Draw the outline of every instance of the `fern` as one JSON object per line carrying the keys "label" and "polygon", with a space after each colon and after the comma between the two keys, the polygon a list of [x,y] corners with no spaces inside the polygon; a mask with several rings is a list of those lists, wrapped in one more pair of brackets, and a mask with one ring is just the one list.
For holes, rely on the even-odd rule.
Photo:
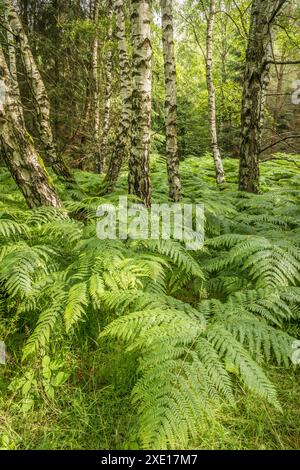
{"label": "fern", "polygon": [[12,239],[17,238],[18,234],[26,237],[28,234],[28,226],[25,224],[19,223],[15,221],[1,218],[0,221],[0,237],[6,239]]}
{"label": "fern", "polygon": [[49,342],[51,334],[53,331],[57,323],[61,317],[66,301],[66,294],[62,292],[55,300],[50,307],[41,313],[34,331],[29,338],[24,348],[23,353],[23,360],[25,360],[28,356],[36,354],[40,348],[45,349]]}
{"label": "fern", "polygon": [[[259,195],[240,194],[235,188],[235,162],[225,160],[229,181],[220,193],[214,186],[211,159],[205,156],[202,161],[192,157],[182,163],[185,202],[204,203],[206,246],[197,252],[187,251],[184,245],[174,240],[99,240],[96,236],[95,216],[98,205],[104,202],[117,203],[118,196],[127,190],[125,178],[121,179],[115,193],[107,197],[98,197],[101,187],[99,176],[80,172],[76,177],[80,187],[72,189],[59,186],[67,211],[43,208],[32,211],[26,209],[20,195],[12,196],[12,183],[3,175],[4,191],[0,198],[0,331],[13,336],[22,344],[25,364],[32,368],[36,358],[50,353],[57,356],[69,350],[75,358],[83,344],[92,356],[99,343],[101,355],[113,350],[124,351],[126,364],[133,362],[134,373],[130,379],[133,403],[137,410],[137,421],[132,433],[142,448],[187,448],[191,439],[197,438],[200,420],[210,424],[217,419],[216,409],[225,402],[234,407],[241,394],[249,393],[272,404],[277,410],[281,409],[275,386],[268,377],[268,369],[274,365],[289,367],[294,336],[299,335],[300,301],[300,233],[299,192],[294,172],[287,170],[281,175],[282,166],[264,166],[265,192]],[[154,202],[167,202],[166,184],[161,159],[153,159]],[[110,374],[119,373],[112,363]],[[286,188],[286,179],[292,185]]]}
{"label": "fern", "polygon": [[217,257],[207,262],[206,269],[213,271],[219,271],[230,268],[240,269],[243,271],[247,271],[248,275],[258,288],[270,286],[272,287],[294,285],[299,281],[300,261],[300,249],[290,240],[282,239],[274,240],[259,236],[243,235],[223,235],[207,243],[214,248],[228,247],[232,248],[227,253],[223,252],[222,257]]}
{"label": "fern", "polygon": [[85,312],[85,309],[88,303],[86,283],[79,283],[72,286],[68,294],[68,298],[66,308],[64,312],[64,318],[66,327],[66,331],[69,332],[74,326],[83,316]]}

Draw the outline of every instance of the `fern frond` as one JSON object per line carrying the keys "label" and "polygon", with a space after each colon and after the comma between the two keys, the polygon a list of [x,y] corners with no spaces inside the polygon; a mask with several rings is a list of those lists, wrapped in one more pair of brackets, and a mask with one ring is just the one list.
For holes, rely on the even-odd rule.
{"label": "fern frond", "polygon": [[71,287],[68,294],[67,304],[64,313],[64,319],[66,327],[66,331],[69,332],[74,326],[77,323],[81,320],[85,313],[85,310],[88,303],[87,291],[87,287],[85,283],[78,283]]}
{"label": "fern frond", "polygon": [[167,257],[169,259],[177,266],[187,273],[191,273],[192,275],[201,279],[204,279],[204,275],[202,270],[197,262],[187,250],[178,242],[174,240],[144,240],[137,243],[142,246],[151,251],[156,252]]}
{"label": "fern frond", "polygon": [[19,223],[15,221],[7,219],[0,218],[0,238],[7,239],[12,239],[18,237],[16,236],[21,236],[27,238],[28,236],[29,229],[27,225],[23,223]]}
{"label": "fern frond", "polygon": [[208,330],[207,335],[207,339],[218,352],[220,356],[233,363],[237,370],[237,372],[247,387],[258,395],[265,399],[279,410],[281,409],[275,388],[258,364],[252,358],[245,348],[234,337],[230,332],[225,330],[221,325],[212,325]]}
{"label": "fern frond", "polygon": [[61,292],[56,298],[48,309],[47,309],[40,314],[37,324],[33,332],[27,341],[25,346],[23,350],[23,360],[27,359],[31,355],[36,354],[39,349],[43,349],[48,345],[52,331],[53,331],[56,324],[59,319],[62,318],[62,314],[64,310],[64,306],[66,301],[66,292]]}

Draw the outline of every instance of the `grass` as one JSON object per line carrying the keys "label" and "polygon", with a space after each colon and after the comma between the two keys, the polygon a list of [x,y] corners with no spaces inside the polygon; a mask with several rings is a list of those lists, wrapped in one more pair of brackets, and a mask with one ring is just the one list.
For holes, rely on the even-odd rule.
{"label": "grass", "polygon": [[201,440],[195,443],[194,447],[201,449],[238,450],[296,450],[300,448],[300,411],[298,402],[300,389],[299,380],[300,376],[299,371],[292,371],[288,372],[284,369],[273,368],[270,375],[274,382],[282,384],[278,394],[283,407],[283,413],[274,412],[274,409],[264,402],[257,400],[258,397],[245,395],[241,389],[238,399],[238,405],[235,413],[225,407],[220,409],[218,416],[219,426],[204,428],[201,434]]}
{"label": "grass", "polygon": [[[65,389],[52,407],[42,402],[35,410],[25,414],[20,413],[13,409],[12,402],[3,391],[3,383],[1,389],[2,395],[0,402],[0,427],[2,435],[2,449],[21,449],[50,450],[61,449],[65,450],[80,449],[90,450],[99,449],[120,449],[135,448],[135,443],[128,440],[134,421],[134,409],[131,404],[129,394],[124,393],[124,388],[119,385],[108,385],[88,390],[88,384],[83,378],[78,383]],[[210,425],[199,423],[199,440],[191,443],[190,449],[233,450],[295,450],[300,448],[300,411],[299,407],[300,377],[299,371],[275,369],[271,372],[274,381],[281,384],[279,395],[283,406],[283,413],[275,412],[273,408],[240,390],[237,409],[233,411],[224,405],[217,411],[218,424]]]}

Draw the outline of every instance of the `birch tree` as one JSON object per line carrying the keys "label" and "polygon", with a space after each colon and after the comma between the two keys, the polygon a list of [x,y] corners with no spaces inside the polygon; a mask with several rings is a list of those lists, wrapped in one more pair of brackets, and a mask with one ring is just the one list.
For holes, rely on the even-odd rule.
{"label": "birch tree", "polygon": [[179,169],[179,164],[177,140],[177,104],[176,69],[176,65],[174,41],[173,10],[172,0],[160,0],[162,24],[162,36],[164,63],[165,85],[165,116],[166,138],[166,146],[167,168],[169,187],[169,198],[175,202],[180,201],[181,191],[181,183]]}
{"label": "birch tree", "polygon": [[132,144],[129,162],[129,171],[128,180],[129,192],[138,196],[148,208],[151,204],[151,186],[149,165],[150,155],[151,113],[151,99],[152,81],[151,72],[152,54],[150,24],[150,0],[131,0],[132,12],[131,16],[132,30],[133,70],[133,90],[132,99],[133,109],[132,132]]}
{"label": "birch tree", "polygon": [[16,113],[15,114],[20,121],[21,125],[25,126],[23,110],[21,102],[20,89],[19,90],[18,76],[17,63],[16,52],[17,44],[15,36],[11,31],[7,16],[4,16],[3,20],[7,31],[7,45],[8,51],[9,69],[11,82],[12,104],[15,108]]}
{"label": "birch tree", "polygon": [[250,26],[246,56],[246,63],[243,92],[242,105],[240,157],[239,190],[255,193],[259,192],[259,156],[261,152],[261,142],[265,111],[266,93],[270,79],[270,67],[272,55],[272,24],[286,1],[287,0],[253,0],[252,5]]}
{"label": "birch tree", "polygon": [[34,208],[43,205],[49,205],[57,208],[61,207],[61,202],[50,180],[46,170],[34,147],[32,140],[24,125],[23,117],[19,113],[20,108],[15,102],[16,96],[13,82],[5,58],[2,47],[0,47],[0,141],[4,160],[11,174],[24,196],[27,203],[30,208]]}
{"label": "birch tree", "polygon": [[99,76],[99,37],[98,32],[99,10],[99,0],[94,0],[94,16],[95,34],[93,46],[92,61],[93,92],[93,102],[94,122],[93,141],[93,145],[95,154],[97,170],[99,173],[101,170],[101,163],[100,140],[101,135],[100,130],[100,99],[99,95],[100,91]]}
{"label": "birch tree", "polygon": [[215,88],[213,78],[213,38],[216,10],[216,0],[210,0],[209,12],[207,22],[206,52],[206,77],[208,93],[209,126],[210,130],[211,143],[214,162],[216,175],[216,180],[218,184],[225,182],[223,166],[218,143],[216,109],[216,103]]}
{"label": "birch tree", "polygon": [[50,121],[50,101],[46,89],[39,71],[37,67],[29,45],[28,39],[24,31],[20,20],[11,0],[4,0],[7,18],[11,31],[17,39],[26,72],[31,83],[32,95],[35,107],[40,137],[46,154],[53,169],[57,175],[69,182],[75,182],[63,159],[58,156],[57,150],[54,141]]}
{"label": "birch tree", "polygon": [[108,32],[107,37],[107,51],[104,59],[105,81],[104,106],[103,127],[100,145],[100,151],[99,172],[102,173],[106,165],[108,148],[108,143],[110,126],[111,106],[112,86],[113,56],[111,47],[112,33],[113,35],[112,24],[112,9],[111,0],[107,0],[107,5]]}
{"label": "birch tree", "polygon": [[110,159],[106,179],[106,192],[112,192],[119,175],[123,163],[128,156],[130,150],[131,134],[132,110],[132,87],[131,70],[126,33],[125,21],[124,0],[115,0],[114,7],[116,15],[116,34],[118,46],[120,77],[120,83],[122,102],[122,109],[119,124],[119,128],[111,158]]}

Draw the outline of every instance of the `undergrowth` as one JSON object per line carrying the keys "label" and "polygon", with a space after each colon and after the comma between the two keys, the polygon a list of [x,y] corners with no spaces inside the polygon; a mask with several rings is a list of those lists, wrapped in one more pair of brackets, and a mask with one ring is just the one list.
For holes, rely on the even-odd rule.
{"label": "undergrowth", "polygon": [[[104,202],[118,203],[118,195],[126,194],[126,174],[121,178],[115,192],[109,196],[101,196],[101,182],[96,174],[77,172],[77,187],[67,188],[56,182],[64,202],[64,211],[45,208],[29,210],[5,170],[1,168],[0,225],[0,339],[6,342],[8,353],[7,366],[0,369],[0,429],[3,448],[192,448],[299,448],[299,413],[295,403],[299,387],[299,370],[291,363],[292,343],[299,337],[300,295],[300,213],[299,158],[292,162],[278,160],[262,164],[262,193],[258,195],[241,194],[236,189],[237,161],[225,159],[227,181],[221,191],[215,187],[211,156],[199,159],[189,158],[182,162],[183,202],[203,203],[205,207],[205,247],[192,253],[176,240],[99,240],[96,235],[96,208]],[[164,160],[157,156],[152,161],[153,198],[155,202],[167,202]]]}

